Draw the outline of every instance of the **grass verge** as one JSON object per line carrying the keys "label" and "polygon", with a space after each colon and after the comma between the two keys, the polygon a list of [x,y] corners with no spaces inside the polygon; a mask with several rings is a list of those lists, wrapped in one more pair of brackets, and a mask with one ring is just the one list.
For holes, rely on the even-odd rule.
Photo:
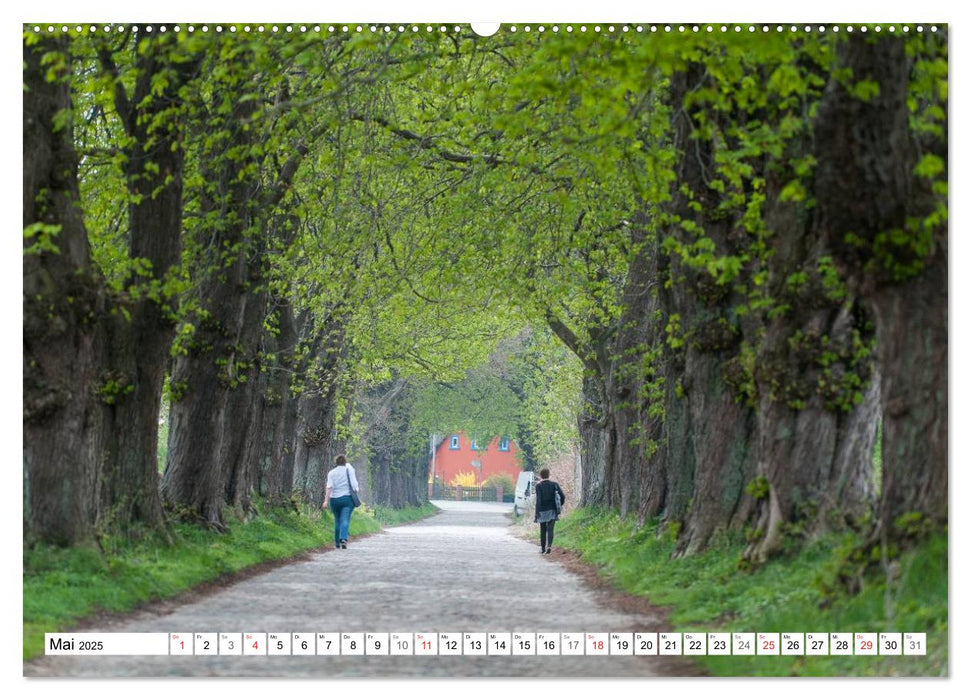
{"label": "grass verge", "polygon": [[802,632],[927,632],[927,656],[703,656],[693,657],[713,676],[940,676],[948,674],[948,546],[946,534],[934,534],[901,557],[889,579],[885,573],[864,577],[858,594],[850,596],[835,581],[844,573],[845,555],[859,543],[851,534],[833,534],[810,543],[792,542],[783,555],[749,573],[739,564],[744,542],[741,536],[722,534],[703,553],[673,560],[674,536],[656,536],[657,522],[638,529],[633,520],[591,509],[577,509],[557,527],[557,545],[580,552],[582,559],[598,568],[605,577],[627,592],[648,597],[652,603],[667,607],[675,631]]}
{"label": "grass verge", "polygon": [[[25,547],[23,563],[23,656],[25,660],[43,653],[44,633],[63,631],[75,626],[83,619],[102,612],[124,612],[144,603],[169,598],[226,574],[238,572],[254,565],[286,558],[333,543],[333,517],[331,512],[305,508],[298,513],[287,509],[259,508],[259,516],[245,522],[229,517],[227,532],[220,534],[195,525],[175,524],[175,543],[169,546],[161,537],[150,535],[136,542],[120,539],[105,539],[101,549],[90,547],[61,548],[46,546]],[[398,511],[379,507],[372,509],[365,506],[355,511],[350,530],[352,537],[378,532],[382,526],[412,521],[438,512],[434,506],[427,505]]]}
{"label": "grass verge", "polygon": [[401,509],[394,509],[381,506],[374,506],[372,510],[373,517],[384,526],[388,527],[416,521],[437,514],[440,510],[429,502],[417,507],[411,506]]}

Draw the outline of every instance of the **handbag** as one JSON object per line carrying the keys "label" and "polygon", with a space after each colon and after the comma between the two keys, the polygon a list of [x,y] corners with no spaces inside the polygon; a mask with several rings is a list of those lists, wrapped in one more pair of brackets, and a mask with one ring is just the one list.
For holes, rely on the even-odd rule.
{"label": "handbag", "polygon": [[346,468],[346,473],[348,482],[348,486],[350,493],[350,497],[355,508],[361,505],[361,501],[357,492],[353,487],[351,482],[349,468]]}
{"label": "handbag", "polygon": [[556,511],[558,515],[561,514],[562,508],[562,503],[559,489],[558,485],[554,481],[554,496]]}

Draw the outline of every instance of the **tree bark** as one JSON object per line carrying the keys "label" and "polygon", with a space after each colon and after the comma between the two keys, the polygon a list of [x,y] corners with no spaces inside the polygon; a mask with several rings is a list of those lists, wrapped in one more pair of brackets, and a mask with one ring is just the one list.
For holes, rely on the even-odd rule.
{"label": "tree bark", "polygon": [[267,334],[264,338],[264,352],[276,358],[271,368],[261,373],[261,416],[260,439],[256,444],[259,452],[250,458],[260,469],[259,491],[269,503],[279,505],[290,502],[293,490],[293,464],[297,418],[297,401],[291,390],[291,373],[295,368],[293,355],[298,339],[295,320],[289,303],[283,298],[278,304],[274,315],[278,322],[279,333],[275,336]]}
{"label": "tree bark", "polygon": [[[137,75],[130,99],[119,79],[115,79],[116,107],[129,139],[126,163],[127,188],[132,197],[129,206],[130,258],[147,262],[150,268],[146,279],[132,275],[130,285],[160,284],[180,266],[184,156],[179,108],[181,88],[197,74],[200,59],[165,56],[177,46],[176,37],[138,37],[135,46]],[[124,528],[137,522],[156,529],[165,525],[159,494],[157,456],[158,422],[164,378],[175,328],[171,299],[154,300],[142,291],[113,314],[108,332],[108,376],[125,388],[109,406],[107,420],[106,471],[102,498],[111,523]],[[103,52],[101,61],[110,74],[115,71],[111,56]],[[164,72],[166,80],[161,89],[155,79]]]}
{"label": "tree bark", "polygon": [[[69,81],[70,69],[67,40],[42,38],[36,43],[24,42],[23,130],[24,135],[23,226],[35,234],[24,238],[23,279],[23,412],[24,536],[65,546],[91,540],[99,511],[100,462],[103,437],[101,407],[96,395],[100,380],[101,340],[99,322],[104,312],[105,292],[101,278],[93,271],[86,231],[79,204],[78,165],[70,127],[56,128],[56,119],[71,108]],[[42,60],[46,54],[62,54],[66,69],[49,81]],[[47,237],[55,248],[30,250]]]}
{"label": "tree bark", "polygon": [[311,367],[307,371],[307,388],[300,396],[298,403],[298,418],[296,447],[294,459],[294,488],[309,504],[320,505],[323,501],[326,484],[326,475],[332,466],[335,458],[344,448],[343,442],[336,437],[337,405],[341,389],[341,379],[340,374],[345,352],[344,343],[345,323],[339,311],[335,311],[319,330],[312,331],[316,336],[310,345],[318,350]]}
{"label": "tree bark", "polygon": [[[690,262],[674,249],[661,266],[671,284],[662,298],[667,331],[666,378],[665,434],[667,438],[663,458],[665,462],[670,493],[665,505],[665,519],[682,524],[675,554],[690,554],[703,548],[715,532],[746,520],[753,505],[743,489],[754,473],[756,428],[753,413],[726,381],[726,372],[740,353],[745,334],[742,319],[734,310],[745,301],[736,289],[750,271],[743,269],[735,280],[721,281],[707,268]],[[708,179],[717,169],[718,146],[712,138],[697,133],[684,103],[690,92],[707,78],[700,64],[690,64],[672,77],[668,100],[674,119],[673,147],[678,155],[677,176],[667,208],[673,222],[660,233],[690,248],[698,236],[680,222],[694,222],[710,244],[715,258],[744,257],[748,240],[738,222],[741,212],[727,214],[720,210],[722,195],[709,185]],[[709,114],[715,127],[732,116],[727,114]]]}
{"label": "tree bark", "polygon": [[[914,172],[920,154],[935,154],[944,165],[944,178],[947,164],[946,121],[940,134],[911,132],[908,91],[913,65],[902,38],[852,38],[838,46],[838,64],[852,72],[852,82],[869,80],[879,85],[879,93],[866,101],[850,93],[846,84],[832,80],[819,110],[814,134],[820,166],[816,183],[819,226],[855,292],[869,304],[875,320],[883,422],[883,472],[875,539],[906,537],[917,519],[943,526],[947,521],[947,217],[928,218],[941,204],[944,196],[933,191],[933,180]],[[947,35],[924,38],[945,56]],[[947,114],[946,98],[934,97]]]}

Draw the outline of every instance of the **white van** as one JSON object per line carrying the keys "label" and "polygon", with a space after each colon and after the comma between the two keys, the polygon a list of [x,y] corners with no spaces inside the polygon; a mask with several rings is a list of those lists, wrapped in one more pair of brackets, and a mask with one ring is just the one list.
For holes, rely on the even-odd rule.
{"label": "white van", "polygon": [[523,471],[519,474],[515,490],[513,513],[517,516],[527,512],[534,507],[535,499],[535,472],[531,471]]}

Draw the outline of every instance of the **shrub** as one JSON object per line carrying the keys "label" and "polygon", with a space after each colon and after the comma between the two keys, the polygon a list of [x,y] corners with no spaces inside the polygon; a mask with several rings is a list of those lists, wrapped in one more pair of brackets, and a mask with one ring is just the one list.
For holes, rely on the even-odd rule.
{"label": "shrub", "polygon": [[512,477],[507,474],[494,474],[487,479],[483,484],[484,486],[502,488],[504,494],[512,494],[514,490],[514,483]]}

